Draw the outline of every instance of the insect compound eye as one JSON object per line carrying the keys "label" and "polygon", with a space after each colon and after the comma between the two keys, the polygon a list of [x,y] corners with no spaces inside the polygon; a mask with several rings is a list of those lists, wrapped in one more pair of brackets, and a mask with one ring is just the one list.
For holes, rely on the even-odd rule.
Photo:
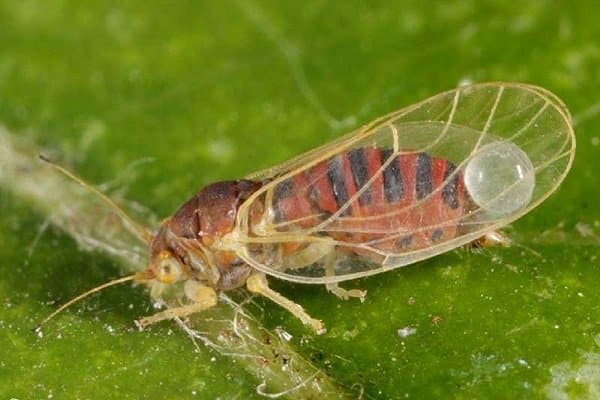
{"label": "insect compound eye", "polygon": [[162,259],[157,272],[157,278],[160,282],[169,284],[178,281],[181,277],[181,269],[177,261],[172,258]]}
{"label": "insect compound eye", "polygon": [[468,162],[465,169],[464,182],[467,190],[473,201],[484,210],[497,217],[511,214],[525,207],[531,200],[535,184],[535,172],[533,164],[525,152],[516,145],[505,141],[500,141],[487,144],[478,149]]}

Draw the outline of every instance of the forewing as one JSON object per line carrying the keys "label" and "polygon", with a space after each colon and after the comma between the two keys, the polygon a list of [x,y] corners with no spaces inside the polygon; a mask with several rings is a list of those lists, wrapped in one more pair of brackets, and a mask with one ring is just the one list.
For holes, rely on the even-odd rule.
{"label": "forewing", "polygon": [[[555,190],[567,174],[574,156],[575,140],[570,116],[566,107],[556,96],[542,88],[523,84],[505,83],[486,83],[456,88],[390,114],[332,142],[308,152],[277,167],[270,168],[249,177],[263,180],[267,183],[243,203],[238,212],[236,235],[238,255],[256,269],[283,279],[308,283],[337,282],[373,274],[414,263],[473,241],[487,232],[508,224],[538,205]],[[535,184],[530,200],[520,208],[499,215],[471,202],[463,212],[441,222],[428,217],[446,188],[463,177],[466,166],[490,144],[513,143],[525,153],[534,168]],[[361,216],[351,212],[367,196],[379,191],[389,165],[397,156],[424,154],[450,162],[455,168],[452,173],[444,176],[444,181],[425,196],[395,207],[384,207]],[[385,149],[379,169],[369,171],[353,192],[340,197],[333,178],[332,200],[315,199],[315,186],[324,175],[336,170],[319,168],[358,150]],[[327,210],[322,207],[301,213],[302,218],[283,220],[278,217],[277,199],[291,189],[296,197],[307,201],[297,203],[300,208],[308,202],[330,204],[335,200],[336,208]],[[452,235],[418,248],[404,246],[402,239],[411,235],[428,234],[437,230],[452,231]],[[419,185],[418,173],[408,190]],[[392,222],[408,218],[410,223],[402,225]]]}

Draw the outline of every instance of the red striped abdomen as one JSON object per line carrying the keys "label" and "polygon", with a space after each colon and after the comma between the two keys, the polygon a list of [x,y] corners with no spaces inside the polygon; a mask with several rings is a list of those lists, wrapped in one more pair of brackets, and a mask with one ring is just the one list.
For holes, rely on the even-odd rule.
{"label": "red striped abdomen", "polygon": [[404,153],[392,157],[392,150],[373,147],[355,149],[339,154],[289,178],[275,187],[273,197],[274,222],[286,230],[291,229],[294,225],[304,228],[310,228],[323,223],[323,232],[335,238],[356,243],[370,242],[375,247],[382,250],[403,249],[408,250],[422,248],[436,242],[453,238],[457,233],[455,220],[464,214],[466,198],[461,176],[450,162],[440,158],[432,157],[425,153]]}

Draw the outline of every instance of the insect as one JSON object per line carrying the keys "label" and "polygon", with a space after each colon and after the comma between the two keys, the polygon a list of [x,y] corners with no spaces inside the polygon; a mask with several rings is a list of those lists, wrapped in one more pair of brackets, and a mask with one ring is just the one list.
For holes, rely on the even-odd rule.
{"label": "insect", "polygon": [[[131,280],[148,285],[152,298],[160,300],[166,290],[176,287],[183,293],[180,305],[140,319],[136,323],[141,329],[163,320],[187,316],[215,306],[219,292],[244,286],[282,306],[319,334],[325,332],[324,323],[310,316],[301,306],[269,288],[267,277],[309,284],[321,284],[338,297],[364,299],[365,291],[342,289],[340,282],[380,273],[417,262],[483,238],[502,238],[495,230],[526,214],[555,191],[570,169],[575,151],[575,138],[569,113],[562,101],[544,88],[518,83],[483,83],[458,88],[442,93],[373,121],[351,133],[282,164],[253,174],[241,180],[214,183],[202,189],[184,204],[154,232],[149,232],[135,223],[106,196],[93,188],[127,223],[149,247],[149,265],[145,270],[95,288],[65,304],[43,322],[79,299],[110,285]],[[85,185],[81,180],[61,167],[53,166]]]}

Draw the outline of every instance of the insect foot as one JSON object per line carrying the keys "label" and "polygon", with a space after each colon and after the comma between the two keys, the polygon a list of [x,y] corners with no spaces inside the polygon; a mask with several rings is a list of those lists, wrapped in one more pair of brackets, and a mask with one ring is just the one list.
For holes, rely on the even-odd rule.
{"label": "insect foot", "polygon": [[365,300],[367,294],[366,290],[353,289],[349,290],[339,287],[337,283],[333,283],[329,284],[326,284],[326,290],[343,300],[347,300],[352,297],[358,298],[362,304]]}

